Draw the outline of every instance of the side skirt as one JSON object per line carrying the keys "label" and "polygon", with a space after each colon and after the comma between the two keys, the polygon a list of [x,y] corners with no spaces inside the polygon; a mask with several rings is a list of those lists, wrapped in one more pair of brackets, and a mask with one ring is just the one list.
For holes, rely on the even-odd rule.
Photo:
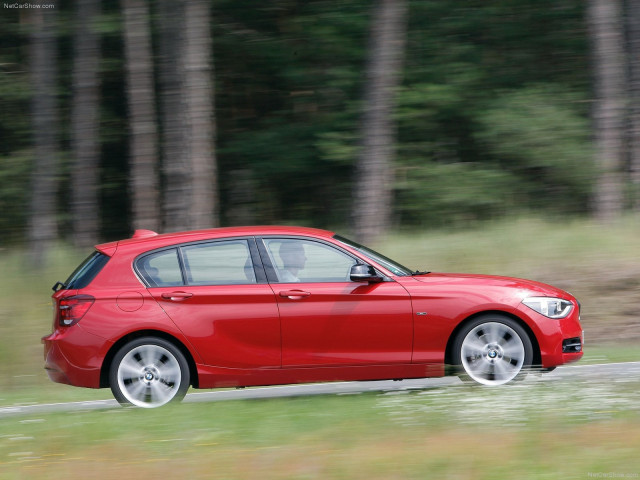
{"label": "side skirt", "polygon": [[201,364],[197,366],[199,378],[199,389],[280,385],[292,384],[343,381],[361,381],[435,377],[444,376],[445,370],[443,364],[410,364],[366,366],[349,366],[296,368],[234,369],[207,366]]}

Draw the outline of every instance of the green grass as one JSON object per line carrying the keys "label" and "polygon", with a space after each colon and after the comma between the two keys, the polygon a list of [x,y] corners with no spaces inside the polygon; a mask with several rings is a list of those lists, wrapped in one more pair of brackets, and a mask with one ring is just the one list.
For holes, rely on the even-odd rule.
{"label": "green grass", "polygon": [[17,417],[0,420],[0,479],[83,479],[90,473],[93,479],[137,478],[148,479],[177,475],[182,478],[249,479],[396,479],[453,478],[487,479],[500,478],[586,478],[589,472],[640,473],[640,419],[638,408],[638,380],[608,389],[606,385],[568,385],[564,387],[532,382],[501,390],[478,387],[450,387],[400,394],[372,394],[172,405],[158,410],[124,409]]}
{"label": "green grass", "polygon": [[593,345],[585,344],[585,353],[578,365],[629,362],[640,362],[640,345],[634,344],[624,344],[620,345],[610,344]]}
{"label": "green grass", "polygon": [[397,259],[409,267],[423,270],[494,274],[527,277],[541,272],[550,277],[567,267],[572,271],[617,267],[631,263],[636,267],[640,267],[638,240],[640,236],[640,218],[627,217],[612,225],[602,226],[588,220],[572,219],[564,222],[543,220],[536,218],[523,218],[486,224],[469,230],[438,230],[390,235],[376,246],[392,258]]}
{"label": "green grass", "polygon": [[59,246],[52,251],[50,265],[39,271],[33,271],[28,268],[24,252],[17,250],[0,250],[0,270],[2,274],[0,281],[0,343],[0,388],[23,388],[27,386],[42,385],[46,377],[42,369],[43,363],[43,351],[40,341],[41,337],[50,333],[52,328],[53,314],[51,303],[51,288],[56,281],[60,280],[64,281],[82,259],[88,255],[88,251],[76,252],[67,247]]}

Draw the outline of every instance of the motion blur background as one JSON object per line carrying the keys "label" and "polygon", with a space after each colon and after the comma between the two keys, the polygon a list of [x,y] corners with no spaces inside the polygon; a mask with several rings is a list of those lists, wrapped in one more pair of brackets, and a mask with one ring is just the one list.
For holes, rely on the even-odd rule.
{"label": "motion blur background", "polygon": [[33,241],[40,252],[50,240],[61,238],[81,246],[128,236],[136,227],[168,231],[221,225],[285,223],[348,229],[365,241],[390,228],[428,230],[532,213],[546,217],[591,216],[607,221],[626,211],[640,212],[640,14],[637,2],[616,0],[487,0],[477,1],[375,0],[339,2],[322,0],[109,1],[81,0],[76,2],[4,3],[0,15],[0,56],[2,103],[0,122],[0,241],[4,245]]}
{"label": "motion blur background", "polygon": [[[69,1],[23,0],[0,4],[0,405],[108,398],[110,392],[81,390],[49,382],[43,371],[41,337],[51,330],[50,286],[66,278],[95,243],[128,237],[138,227],[162,232],[240,224],[293,224],[329,228],[367,243],[408,266],[419,269],[503,274],[542,280],[573,292],[581,301],[587,344],[583,364],[640,360],[640,2],[633,0],[178,0]],[[320,478],[572,478],[640,475],[640,386],[633,376],[620,383],[607,378],[562,386],[542,382],[491,391],[444,387],[398,398],[373,395],[171,406],[162,412],[122,410],[0,419],[0,478],[82,478],[88,469],[97,478],[158,478],[177,470],[185,477],[210,478],[215,470],[224,478]]]}

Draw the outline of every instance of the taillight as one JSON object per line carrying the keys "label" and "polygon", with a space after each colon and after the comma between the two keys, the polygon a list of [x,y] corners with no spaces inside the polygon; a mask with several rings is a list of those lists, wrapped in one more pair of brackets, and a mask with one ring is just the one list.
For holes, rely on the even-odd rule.
{"label": "taillight", "polygon": [[74,325],[79,322],[89,309],[94,302],[95,298],[89,295],[74,295],[76,296],[64,297],[60,299],[58,307],[58,324],[63,327],[68,327]]}

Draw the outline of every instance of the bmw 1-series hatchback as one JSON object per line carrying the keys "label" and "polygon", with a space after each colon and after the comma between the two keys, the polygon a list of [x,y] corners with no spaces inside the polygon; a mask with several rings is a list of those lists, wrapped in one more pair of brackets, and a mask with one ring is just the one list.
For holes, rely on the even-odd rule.
{"label": "bmw 1-series hatchback", "polygon": [[92,388],[110,387],[118,402],[152,408],[183,398],[190,385],[196,388],[236,387],[314,382],[418,378],[440,376],[450,371],[466,379],[488,385],[499,385],[520,378],[533,368],[542,372],[582,357],[583,333],[579,320],[580,306],[575,298],[562,290],[537,282],[505,277],[415,272],[370,249],[328,231],[305,228],[279,227],[241,227],[163,234],[139,229],[131,239],[99,245],[65,282],[55,284],[53,333],[43,338],[46,371],[54,382]]}

